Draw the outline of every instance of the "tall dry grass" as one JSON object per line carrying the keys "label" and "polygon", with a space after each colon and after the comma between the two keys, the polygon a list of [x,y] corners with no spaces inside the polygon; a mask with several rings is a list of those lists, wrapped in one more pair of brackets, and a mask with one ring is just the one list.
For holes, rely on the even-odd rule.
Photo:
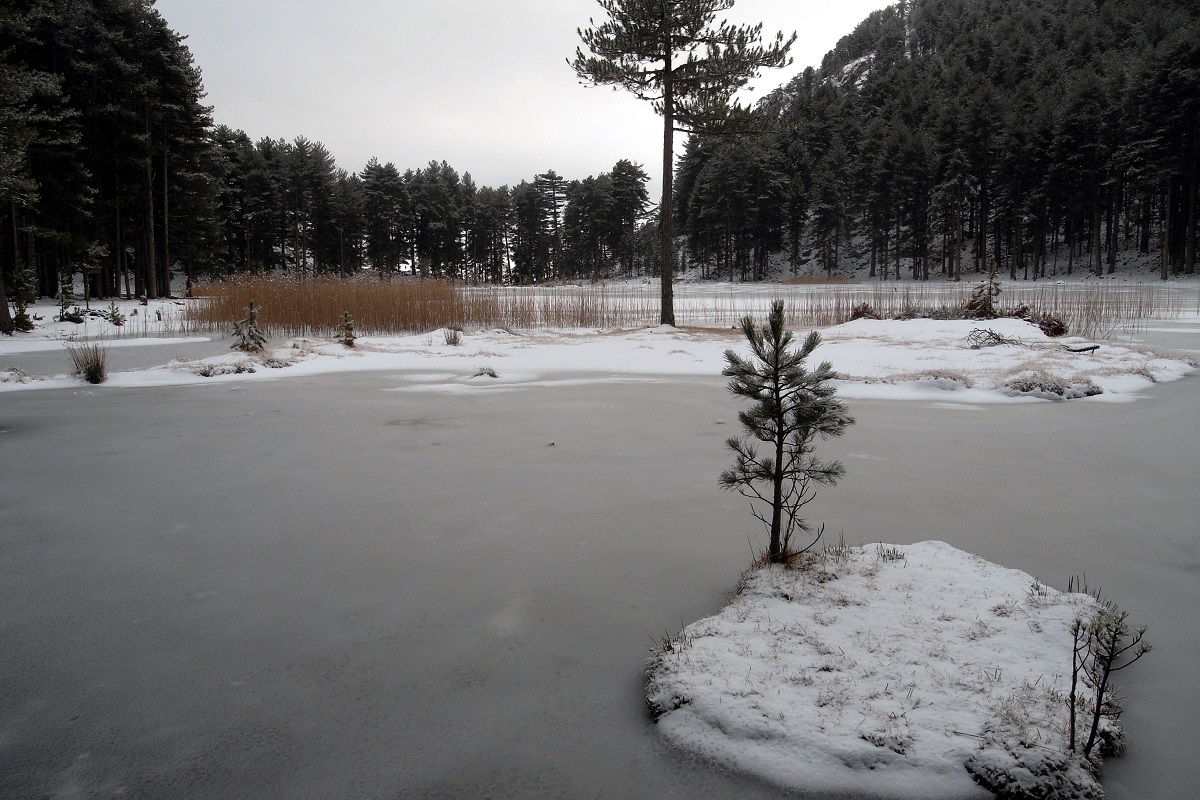
{"label": "tall dry grass", "polygon": [[[263,308],[258,322],[269,337],[334,336],[344,311],[353,315],[356,332],[375,336],[421,333],[444,327],[535,329],[544,328],[609,328],[651,326],[659,322],[660,297],[657,284],[598,284],[552,287],[461,286],[442,281],[264,277],[249,276],[196,287],[192,293],[201,300],[188,306],[183,320],[186,330],[227,332],[251,301]],[[825,327],[847,321],[856,305],[869,304],[880,317],[927,316],[947,318],[958,316],[975,287],[971,284],[878,283],[867,285],[679,285],[675,293],[676,324],[683,326],[732,327],[745,315],[765,315],[774,299],[784,300],[789,324],[798,328]],[[1055,285],[1043,283],[1026,286],[1006,284],[997,304],[1002,310],[1025,306],[1034,314],[1049,314],[1064,321],[1073,335],[1102,338],[1118,330],[1135,328],[1148,319],[1176,317],[1188,310],[1186,294],[1168,286]]]}
{"label": "tall dry grass", "polygon": [[350,311],[357,332],[405,333],[426,331],[461,321],[461,303],[458,294],[450,284],[436,281],[396,281],[350,280],[328,277],[298,279],[278,276],[247,276],[193,287],[193,296],[200,301],[189,305],[184,314],[184,324],[191,331],[227,331],[235,320],[243,318],[245,307],[252,302],[262,308],[257,323],[269,338],[330,335],[340,324],[343,312]]}

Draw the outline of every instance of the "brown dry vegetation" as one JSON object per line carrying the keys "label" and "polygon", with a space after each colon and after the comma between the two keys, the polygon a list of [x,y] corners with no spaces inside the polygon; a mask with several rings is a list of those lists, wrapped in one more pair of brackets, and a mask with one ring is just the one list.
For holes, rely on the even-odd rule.
{"label": "brown dry vegetation", "polygon": [[[334,336],[344,311],[352,314],[356,332],[369,335],[395,335],[427,332],[442,327],[535,329],[544,328],[612,328],[650,326],[658,323],[659,301],[657,285],[594,285],[527,288],[457,285],[444,281],[266,277],[244,277],[195,287],[193,293],[200,301],[189,305],[184,314],[184,328],[193,331],[228,331],[250,301],[262,307],[259,324],[269,337]],[[964,284],[776,285],[768,291],[757,285],[718,287],[679,285],[676,290],[676,317],[680,326],[730,327],[747,314],[761,315],[774,299],[784,300],[789,325],[799,328],[824,327],[848,321],[856,305],[869,304],[881,318],[917,317],[960,318],[975,285]],[[1064,321],[1073,335],[1102,338],[1120,327],[1135,326],[1148,319],[1176,317],[1185,310],[1184,294],[1166,286],[1053,285],[1043,283],[1029,286],[1006,286],[996,305],[1001,312],[1023,306],[1036,315],[1048,314]]]}

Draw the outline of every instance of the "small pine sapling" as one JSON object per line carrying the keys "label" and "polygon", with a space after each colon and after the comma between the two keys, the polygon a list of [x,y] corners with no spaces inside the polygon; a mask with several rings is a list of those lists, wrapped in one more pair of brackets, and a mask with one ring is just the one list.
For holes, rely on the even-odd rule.
{"label": "small pine sapling", "polygon": [[[1077,722],[1080,710],[1084,712],[1087,737],[1080,751],[1085,759],[1090,758],[1097,744],[1103,742],[1100,755],[1113,755],[1120,751],[1120,744],[1109,741],[1100,727],[1102,719],[1117,720],[1122,710],[1112,682],[1113,673],[1128,667],[1153,649],[1144,639],[1146,627],[1131,628],[1128,622],[1128,612],[1121,611],[1109,602],[1100,603],[1089,620],[1076,619],[1072,626],[1073,652],[1070,692],[1067,700],[1069,717],[1068,748],[1073,753],[1077,748]],[[1078,693],[1081,682],[1090,690],[1091,698],[1081,698]]]}
{"label": "small pine sapling", "polygon": [[353,318],[349,311],[343,311],[338,328],[338,341],[348,348],[353,348],[355,345],[356,337]]}
{"label": "small pine sapling", "polygon": [[972,319],[994,319],[997,315],[995,307],[995,298],[1001,294],[1000,284],[996,277],[996,268],[994,262],[989,262],[988,280],[975,288],[965,307],[965,316]]}
{"label": "small pine sapling", "polygon": [[124,325],[126,321],[126,317],[118,308],[115,301],[110,301],[110,307],[108,311],[104,316],[112,325],[119,327]]}
{"label": "small pine sapling", "polygon": [[32,269],[22,262],[16,268],[14,276],[14,304],[15,315],[13,321],[15,330],[23,332],[30,332],[34,330],[33,320],[28,312],[28,307],[36,301],[36,277]]}
{"label": "small pine sapling", "polygon": [[[59,321],[76,321],[73,317],[78,315],[78,306],[75,315],[68,311],[68,306],[73,305],[75,301],[73,270],[65,269],[59,270],[59,302],[60,308]],[[81,316],[78,321],[82,322]]]}
{"label": "small pine sapling", "polygon": [[256,306],[251,300],[245,308],[244,312],[246,316],[241,320],[234,323],[233,335],[237,339],[230,348],[248,352],[260,352],[265,349],[266,341],[265,336],[257,324],[257,316],[262,307]]}
{"label": "small pine sapling", "polygon": [[[752,514],[763,523],[769,534],[768,561],[783,564],[811,547],[820,537],[819,531],[810,543],[798,551],[792,548],[792,535],[797,531],[812,533],[811,527],[797,515],[801,508],[812,500],[818,485],[834,485],[844,474],[844,466],[838,461],[820,461],[813,456],[814,439],[840,436],[853,421],[831,383],[837,376],[827,361],[810,372],[804,365],[821,341],[819,333],[812,331],[798,349],[792,349],[792,333],[785,330],[783,301],[774,302],[765,327],[758,328],[750,316],[742,318],[741,327],[754,357],[746,360],[730,349],[725,352],[726,363],[721,375],[730,378],[729,389],[733,394],[754,401],[750,410],[739,412],[739,419],[747,435],[729,438],[726,444],[735,454],[735,465],[721,474],[719,481],[722,489],[735,490],[752,500]],[[755,441],[768,445],[770,451],[760,457]],[[769,516],[754,505],[755,500],[770,508]]]}

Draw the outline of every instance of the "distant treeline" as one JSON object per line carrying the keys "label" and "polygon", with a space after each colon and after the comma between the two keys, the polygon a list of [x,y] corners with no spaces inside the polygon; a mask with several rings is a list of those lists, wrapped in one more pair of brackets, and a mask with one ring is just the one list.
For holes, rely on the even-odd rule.
{"label": "distant treeline", "polygon": [[1200,123],[1200,4],[1187,0],[908,0],[872,14],[826,56],[820,70],[808,69],[767,100],[781,130],[755,138],[693,137],[679,167],[676,230],[687,232],[690,256],[717,276],[762,278],[770,255],[784,250],[793,269],[811,263],[834,274],[852,242],[875,276],[952,276],[993,266],[1015,278],[1084,269],[1099,274],[1114,271],[1120,249],[1160,253],[1162,277],[1195,269]]}
{"label": "distant treeline", "polygon": [[404,273],[487,282],[537,283],[557,279],[596,278],[642,270],[653,247],[638,230],[647,206],[646,175],[640,166],[622,159],[608,173],[569,182],[552,170],[512,187],[476,187],[469,173],[461,176],[446,162],[432,162],[422,169],[401,171],[393,164],[372,159],[358,175],[337,168],[325,146],[299,138],[293,142],[265,139],[253,144],[245,133],[220,126],[214,131],[215,159],[219,172],[216,218],[221,226],[210,269],[218,273],[278,271],[353,274],[367,267],[386,275]]}
{"label": "distant treeline", "polygon": [[263,271],[354,274],[363,269],[519,283],[628,274],[653,268],[652,234],[645,232],[647,176],[640,166],[622,159],[607,173],[570,182],[551,170],[511,188],[482,188],[444,162],[401,173],[394,165],[373,160],[357,175],[338,168],[324,145],[304,139],[251,141],[243,132],[215,125],[203,100],[201,75],[184,43],[148,0],[11,0],[0,18],[0,267],[7,295],[55,295],[82,272],[92,297],[168,294],[172,272],[194,278]]}
{"label": "distant treeline", "polygon": [[[681,256],[714,277],[760,279],[780,252],[793,270],[844,271],[848,256],[869,261],[872,276],[926,278],[996,268],[1017,278],[1083,269],[1112,272],[1120,250],[1160,253],[1163,275],[1194,271],[1200,149],[1200,27],[1196,4],[1187,0],[909,0],[872,14],[827,57],[767,98],[765,107],[778,126],[757,136],[691,138],[677,169],[676,229],[688,240]],[[406,171],[374,159],[356,174],[338,168],[325,146],[304,139],[251,141],[243,132],[214,125],[191,53],[148,0],[8,0],[0,24],[0,270],[7,293],[51,295],[82,271],[92,296],[167,294],[172,272],[194,278],[249,272],[358,274],[363,268],[489,282],[525,283],[655,273],[655,228],[641,166],[623,160],[602,175],[569,181],[550,170],[514,187],[479,187],[444,162]]]}

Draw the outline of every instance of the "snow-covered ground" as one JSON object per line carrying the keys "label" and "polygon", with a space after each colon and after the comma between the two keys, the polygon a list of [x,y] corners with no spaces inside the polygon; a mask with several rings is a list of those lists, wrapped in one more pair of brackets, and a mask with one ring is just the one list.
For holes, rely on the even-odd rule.
{"label": "snow-covered ground", "polygon": [[[656,683],[660,706],[680,705],[659,723],[671,738],[690,749],[785,785],[921,796],[968,796],[977,791],[962,763],[979,749],[980,733],[1015,699],[1029,707],[1060,695],[1069,666],[1070,638],[1063,632],[1086,599],[1042,588],[1028,575],[998,567],[944,545],[927,543],[896,548],[892,558],[872,544],[822,569],[837,580],[815,581],[812,573],[758,572],[725,612],[687,628],[671,682],[664,676]],[[230,340],[179,337],[176,301],[161,301],[117,327],[94,316],[82,325],[46,324],[33,333],[0,338],[0,391],[79,387],[63,351],[66,339],[103,338],[114,351],[135,346],[163,354],[153,367],[115,371],[97,393],[166,385],[238,383],[369,370],[395,374],[393,392],[460,395],[506,393],[537,387],[718,375],[726,348],[743,348],[737,331],[709,328],[539,331],[467,330],[458,346],[448,344],[443,331],[404,337],[361,337],[353,349],[324,339],[277,342],[262,356],[229,351]],[[1032,324],[1007,319],[984,322],[860,320],[822,330],[825,342],[816,354],[844,375],[838,390],[844,398],[920,400],[938,406],[1044,402],[1066,396],[1075,404],[1130,400],[1195,370],[1187,356],[1152,351],[1135,342],[1047,338]],[[975,328],[988,328],[1019,343],[973,349],[966,337]],[[1200,318],[1185,315],[1171,320],[1175,330],[1200,330]],[[201,345],[206,353],[186,359],[174,357],[181,344]],[[5,357],[22,357],[45,368],[13,369]],[[1048,739],[1062,734],[1054,722],[1035,723]],[[1101,345],[1091,353],[1069,351],[1094,343]]]}
{"label": "snow-covered ground", "polygon": [[[1001,568],[939,541],[903,546],[871,545],[820,550],[800,569],[764,568],[747,573],[738,596],[720,613],[687,626],[653,658],[647,698],[660,713],[659,729],[679,746],[793,789],[822,792],[853,790],[879,796],[955,799],[992,796],[973,782],[967,763],[1007,766],[1005,742],[1038,770],[1056,757],[1066,767],[1056,797],[1095,797],[1096,785],[1077,761],[1067,760],[1067,713],[1073,646],[1071,627],[1077,617],[1087,620],[1096,603],[1089,594],[1057,592],[1021,571]],[[1029,773],[1026,788],[1034,796],[1045,796],[1052,782],[1037,783]]]}
{"label": "snow-covered ground", "polygon": [[[499,329],[463,332],[460,345],[448,345],[444,330],[415,336],[360,337],[352,349],[328,340],[297,339],[279,343],[257,356],[234,351],[197,359],[173,359],[171,345],[205,340],[201,337],[162,338],[152,322],[145,338],[105,339],[108,347],[161,344],[164,362],[157,367],[112,373],[105,386],[114,388],[276,378],[368,370],[404,371],[411,391],[499,391],[545,382],[619,380],[660,375],[715,375],[724,367],[723,351],[742,346],[737,330],[661,327],[623,330],[561,330],[519,333]],[[1017,402],[1080,397],[1095,401],[1118,401],[1132,399],[1156,382],[1175,380],[1194,368],[1191,361],[1127,343],[1104,342],[1092,352],[1072,352],[1094,343],[1077,337],[1048,338],[1035,326],[1020,320],[954,321],[914,320],[859,320],[823,329],[824,343],[816,355],[831,362],[842,377],[838,390],[847,398],[920,398],[963,403]],[[100,320],[91,319],[74,331],[59,322],[33,333],[0,340],[0,357],[22,353],[64,351],[68,340],[122,334]],[[56,373],[37,374],[13,370],[0,361],[0,390],[77,386],[80,381],[66,372],[70,363],[64,352]],[[1017,344],[973,348],[966,337],[977,328],[990,330]],[[170,330],[169,317],[158,326]]]}

